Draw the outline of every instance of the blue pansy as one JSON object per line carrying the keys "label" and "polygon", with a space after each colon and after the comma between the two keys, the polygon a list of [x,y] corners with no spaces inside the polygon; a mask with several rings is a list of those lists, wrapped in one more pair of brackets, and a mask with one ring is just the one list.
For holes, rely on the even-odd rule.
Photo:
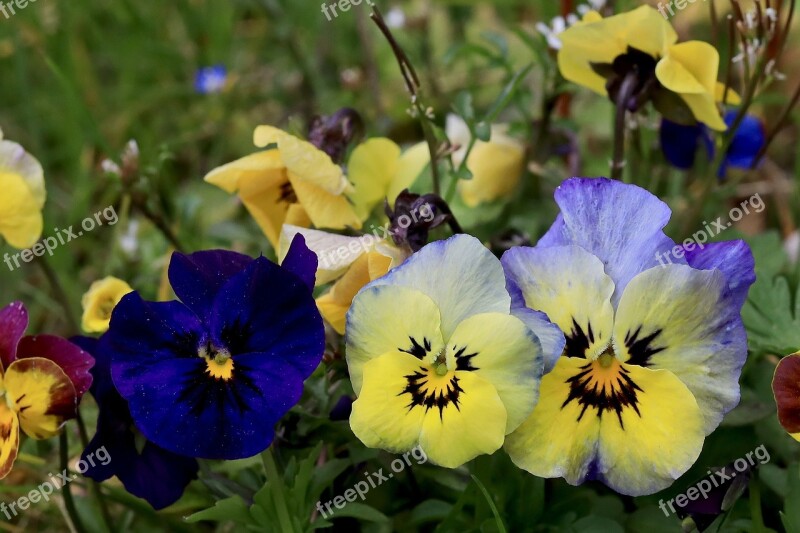
{"label": "blue pansy", "polygon": [[162,509],[176,502],[182,495],[187,485],[197,477],[198,464],[195,459],[178,455],[166,450],[151,442],[142,439],[135,429],[127,403],[118,393],[112,382],[109,352],[101,348],[104,341],[86,337],[77,337],[71,341],[95,357],[96,365],[92,370],[93,382],[90,390],[99,407],[96,434],[81,455],[81,459],[88,468],[84,475],[98,482],[117,476],[128,492],[147,501],[156,509]]}
{"label": "blue pansy", "polygon": [[237,459],[256,455],[272,443],[275,425],[301,397],[304,382],[320,363],[324,348],[324,327],[312,295],[317,265],[317,256],[308,250],[301,235],[295,238],[281,267],[262,257],[255,259],[229,251],[207,251],[186,255],[174,253],[169,268],[169,280],[180,301],[146,302],[135,291],[123,298],[114,311],[106,337],[111,354],[113,383],[127,401],[138,429],[151,441],[168,450],[185,456],[212,459]]}
{"label": "blue pansy", "polygon": [[210,94],[222,92],[226,86],[228,78],[227,69],[222,65],[216,65],[199,69],[196,73],[195,78],[195,90],[201,94]]}
{"label": "blue pansy", "polygon": [[[689,169],[694,165],[696,154],[701,147],[709,160],[713,159],[715,152],[714,142],[711,131],[702,123],[690,126],[682,125],[663,119],[660,130],[660,139],[662,150],[667,160],[674,166],[681,169]],[[757,118],[751,115],[746,115],[737,129],[719,172],[719,177],[724,177],[727,172],[728,167],[747,169],[751,168],[764,144],[766,138],[763,123]],[[736,119],[738,111],[732,110],[726,113],[724,117],[725,123],[730,127]]]}

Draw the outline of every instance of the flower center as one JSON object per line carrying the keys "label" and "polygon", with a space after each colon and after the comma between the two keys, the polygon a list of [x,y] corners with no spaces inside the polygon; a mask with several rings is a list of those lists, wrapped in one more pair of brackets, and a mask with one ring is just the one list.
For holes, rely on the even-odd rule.
{"label": "flower center", "polygon": [[229,380],[233,377],[234,362],[230,353],[227,349],[217,347],[210,342],[205,345],[200,347],[198,351],[198,355],[206,360],[207,365],[206,372],[208,375],[216,379]]}

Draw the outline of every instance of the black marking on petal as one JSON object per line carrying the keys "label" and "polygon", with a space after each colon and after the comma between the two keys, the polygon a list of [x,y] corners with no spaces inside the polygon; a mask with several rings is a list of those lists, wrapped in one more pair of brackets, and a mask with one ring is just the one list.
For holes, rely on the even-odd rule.
{"label": "black marking on petal", "polygon": [[578,324],[575,318],[572,319],[573,326],[570,333],[566,335],[566,342],[564,352],[564,356],[571,357],[585,358],[589,347],[595,340],[595,336],[590,322],[585,333],[582,327]]}
{"label": "black marking on petal", "polygon": [[422,346],[414,337],[409,336],[409,339],[413,345],[408,349],[398,348],[398,350],[412,355],[421,360],[430,352],[432,346],[431,341],[424,337]]}
{"label": "black marking on petal", "polygon": [[600,382],[595,374],[599,372],[610,372],[614,370],[601,370],[597,368],[598,363],[591,362],[580,367],[580,372],[564,381],[571,387],[569,393],[561,408],[565,407],[574,400],[583,407],[576,421],[580,421],[589,407],[595,408],[597,417],[601,419],[604,411],[613,411],[617,416],[620,426],[624,430],[624,426],[621,415],[624,409],[631,408],[641,417],[638,407],[638,401],[637,392],[645,392],[628,376],[629,372],[623,365],[618,367],[616,379]]}
{"label": "black marking on petal", "polygon": [[247,398],[259,397],[264,398],[264,392],[248,374],[247,367],[240,365],[232,378],[227,380],[217,379],[209,375],[206,371],[206,365],[203,365],[185,375],[176,401],[189,404],[189,412],[194,416],[198,416],[207,409],[217,409],[223,416],[227,410],[236,409],[240,414],[253,410]]}
{"label": "black marking on petal", "polygon": [[429,390],[428,369],[420,366],[420,370],[408,375],[404,376],[407,381],[405,388],[397,395],[409,394],[411,397],[410,403],[406,406],[409,412],[418,406],[424,407],[426,412],[433,408],[438,408],[440,415],[440,420],[443,420],[443,414],[444,410],[447,406],[453,404],[460,412],[460,395],[465,391],[460,387],[458,377],[454,376],[452,377],[444,390]]}
{"label": "black marking on petal", "polygon": [[650,358],[654,355],[663,351],[667,347],[657,347],[653,345],[653,341],[662,333],[663,329],[658,329],[649,335],[639,339],[641,333],[642,327],[641,324],[634,332],[628,331],[625,337],[625,345],[631,358],[626,363],[647,367],[650,366]]}
{"label": "black marking on petal", "polygon": [[456,360],[456,371],[475,371],[480,369],[474,366],[472,359],[478,355],[478,351],[473,353],[465,355],[464,353],[468,347],[465,346],[455,352],[454,356]]}

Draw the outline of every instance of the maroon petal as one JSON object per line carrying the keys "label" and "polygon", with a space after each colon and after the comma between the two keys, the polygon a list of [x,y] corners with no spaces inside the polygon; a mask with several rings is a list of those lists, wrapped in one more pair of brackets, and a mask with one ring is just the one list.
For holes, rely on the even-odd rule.
{"label": "maroon petal", "polygon": [[782,359],[777,366],[772,385],[778,409],[779,420],[784,429],[791,434],[800,434],[800,351]]}
{"label": "maroon petal", "polygon": [[92,377],[90,370],[95,364],[94,358],[87,352],[64,338],[50,335],[26,336],[19,343],[17,354],[18,358],[40,357],[51,360],[58,365],[71,380],[76,391],[79,400],[92,384]]}
{"label": "maroon petal", "polygon": [[5,370],[16,359],[17,347],[28,325],[28,316],[27,311],[23,304],[17,301],[10,304],[0,310],[0,362]]}

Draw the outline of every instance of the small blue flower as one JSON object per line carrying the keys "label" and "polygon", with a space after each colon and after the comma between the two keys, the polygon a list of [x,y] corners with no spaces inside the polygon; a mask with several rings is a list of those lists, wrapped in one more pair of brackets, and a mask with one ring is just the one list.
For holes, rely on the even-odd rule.
{"label": "small blue flower", "polygon": [[227,69],[222,65],[214,65],[216,66],[205,67],[198,70],[195,77],[195,91],[201,94],[210,94],[219,93],[223,91],[227,83],[228,78]]}
{"label": "small blue flower", "polygon": [[128,405],[139,430],[151,441],[172,452],[189,457],[213,459],[236,459],[254,456],[268,447],[274,438],[274,426],[301,398],[304,382],[319,365],[324,349],[324,327],[312,294],[317,266],[317,256],[308,250],[302,236],[296,236],[281,267],[262,257],[255,259],[229,251],[207,251],[186,255],[174,253],[168,273],[172,288],[181,301],[146,302],[135,291],[124,297],[114,310],[106,337],[111,354],[113,382]]}
{"label": "small blue flower", "polygon": [[[711,131],[702,123],[690,126],[681,125],[663,118],[660,133],[661,146],[666,159],[675,167],[686,170],[694,166],[697,150],[702,146],[709,161],[713,160],[715,152],[714,142]],[[746,115],[738,127],[736,131],[731,144],[720,168],[719,177],[723,179],[727,172],[728,167],[750,169],[764,144],[766,139],[764,126],[759,119],[751,115]],[[729,128],[736,119],[738,111],[730,110],[724,115],[724,121]]]}

